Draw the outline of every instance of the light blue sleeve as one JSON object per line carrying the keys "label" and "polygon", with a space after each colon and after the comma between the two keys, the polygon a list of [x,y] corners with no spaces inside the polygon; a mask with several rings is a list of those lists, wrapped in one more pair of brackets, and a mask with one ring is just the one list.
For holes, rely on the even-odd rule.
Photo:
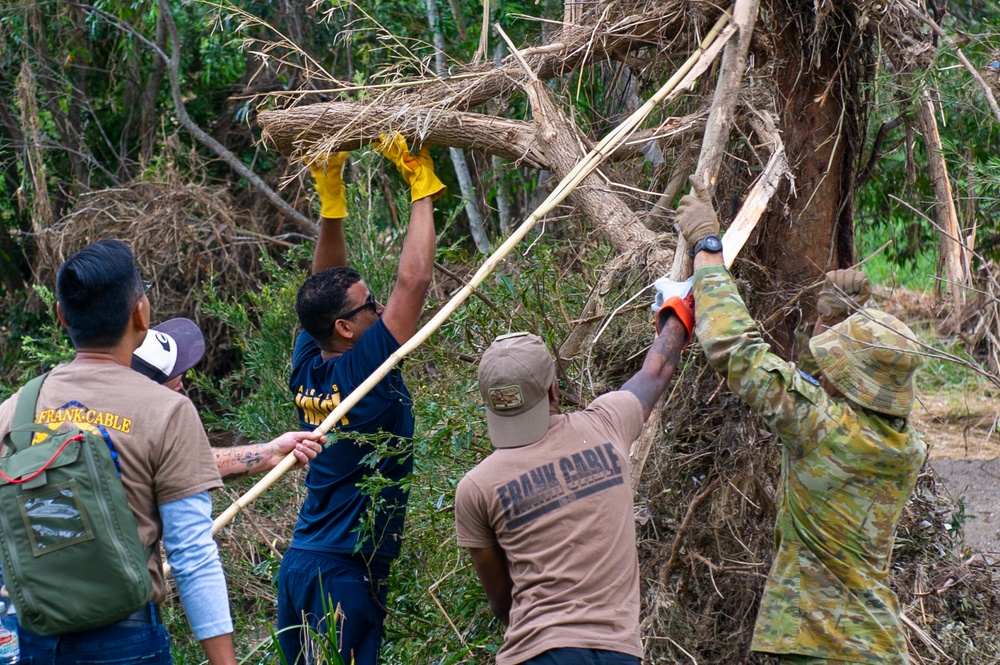
{"label": "light blue sleeve", "polygon": [[207,490],[188,497],[160,505],[159,509],[163,525],[163,543],[184,610],[196,639],[201,640],[233,632],[226,583],[216,544],[212,536],[211,500]]}

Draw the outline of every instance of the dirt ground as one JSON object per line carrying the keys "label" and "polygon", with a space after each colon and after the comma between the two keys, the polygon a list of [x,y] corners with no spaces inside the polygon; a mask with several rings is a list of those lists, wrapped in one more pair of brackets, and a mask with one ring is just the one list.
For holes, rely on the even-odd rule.
{"label": "dirt ground", "polygon": [[921,405],[914,410],[913,425],[924,433],[929,449],[930,466],[939,477],[952,497],[961,500],[969,519],[965,523],[965,542],[971,550],[989,554],[1000,560],[1000,434],[996,431],[1000,414],[1000,400],[987,390],[968,390],[963,396],[950,395],[944,398],[931,395],[921,395]]}

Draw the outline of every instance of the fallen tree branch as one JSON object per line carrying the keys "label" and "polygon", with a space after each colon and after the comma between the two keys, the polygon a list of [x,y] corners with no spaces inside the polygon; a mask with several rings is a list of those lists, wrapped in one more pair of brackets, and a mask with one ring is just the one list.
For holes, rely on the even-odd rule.
{"label": "fallen tree branch", "polygon": [[[739,37],[736,42],[727,44],[724,55],[712,105],[710,110],[695,174],[705,185],[710,195],[714,192],[722,159],[730,132],[758,10],[759,0],[737,0],[733,8],[733,20],[739,30]],[[691,274],[691,259],[688,255],[689,247],[685,238],[679,233],[670,278],[676,281],[686,280]]]}
{"label": "fallen tree branch", "polygon": [[[257,121],[262,130],[262,140],[284,154],[356,150],[369,144],[381,134],[397,131],[410,141],[425,144],[477,150],[537,169],[549,169],[548,158],[538,144],[536,124],[491,115],[435,108],[393,107],[352,102],[328,102],[260,112]],[[658,127],[637,132],[613,154],[612,159],[618,161],[635,158],[648,141],[657,141],[665,148],[684,143],[702,127],[702,113],[667,119]]]}

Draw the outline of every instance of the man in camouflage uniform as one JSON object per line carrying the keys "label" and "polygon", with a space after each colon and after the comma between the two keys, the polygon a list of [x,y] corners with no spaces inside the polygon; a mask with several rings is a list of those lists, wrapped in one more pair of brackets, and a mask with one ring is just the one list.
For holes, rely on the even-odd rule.
{"label": "man in camouflage uniform", "polygon": [[677,210],[677,221],[694,254],[694,282],[697,319],[696,334],[711,365],[727,378],[728,386],[761,416],[782,440],[782,467],[775,537],[776,552],[756,623],[751,650],[779,655],[787,664],[861,663],[904,664],[910,662],[899,619],[898,599],[886,580],[896,527],[926,456],[926,446],[906,422],[914,400],[914,373],[921,360],[912,332],[893,316],[873,310],[861,310],[839,322],[870,293],[865,277],[857,271],[830,272],[818,305],[821,315],[809,345],[821,375],[818,381],[772,353],[764,342],[723,263],[717,218],[705,189],[696,182],[694,195],[685,196]]}

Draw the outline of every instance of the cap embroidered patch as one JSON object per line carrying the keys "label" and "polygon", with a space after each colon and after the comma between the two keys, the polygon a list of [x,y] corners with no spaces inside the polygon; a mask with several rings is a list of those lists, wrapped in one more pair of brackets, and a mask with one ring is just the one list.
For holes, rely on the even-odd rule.
{"label": "cap embroidered patch", "polygon": [[523,395],[519,386],[514,385],[489,389],[489,398],[491,405],[494,410],[500,411],[516,409],[523,407],[525,403]]}

